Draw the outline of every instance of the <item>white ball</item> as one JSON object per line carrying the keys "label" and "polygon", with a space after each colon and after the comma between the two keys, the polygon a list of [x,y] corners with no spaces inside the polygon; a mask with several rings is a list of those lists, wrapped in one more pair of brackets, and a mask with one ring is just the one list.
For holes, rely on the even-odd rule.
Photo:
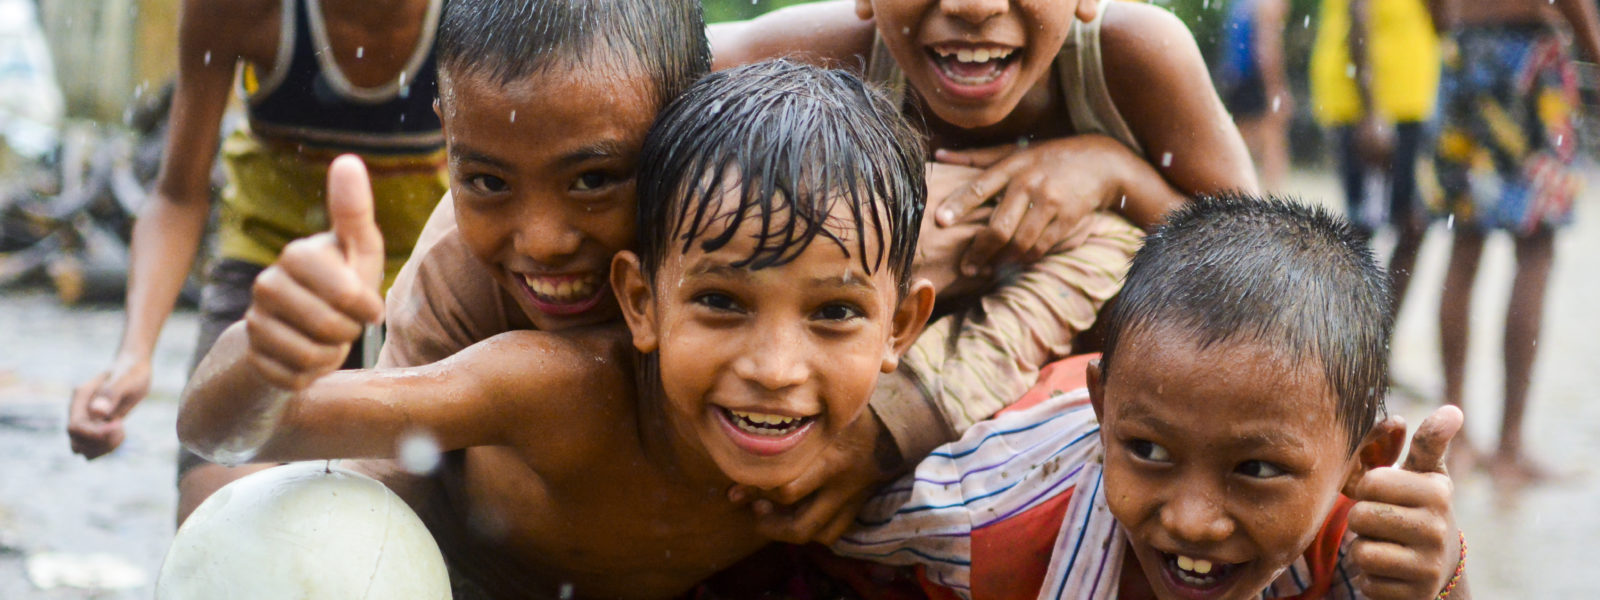
{"label": "white ball", "polygon": [[439,548],[419,518],[398,496],[373,478],[319,461],[275,467],[240,479],[220,489],[196,509],[177,532],[159,573],[156,594],[157,600],[210,600],[224,598],[243,600],[450,599],[449,577]]}

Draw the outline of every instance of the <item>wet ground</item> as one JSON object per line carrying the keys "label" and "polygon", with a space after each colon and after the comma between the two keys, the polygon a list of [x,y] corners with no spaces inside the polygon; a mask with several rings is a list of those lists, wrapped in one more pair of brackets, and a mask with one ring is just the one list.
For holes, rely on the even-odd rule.
{"label": "wet ground", "polygon": [[[168,324],[156,357],[151,397],[130,416],[128,441],[114,454],[90,463],[69,453],[64,430],[65,406],[72,386],[102,369],[118,341],[122,317],[116,307],[64,309],[44,290],[0,292],[0,569],[0,600],[120,599],[150,598],[159,562],[172,533],[175,405],[195,333],[194,314],[179,312]],[[1589,173],[1590,188],[1580,202],[1580,221],[1560,236],[1528,422],[1530,452],[1569,474],[1563,482],[1518,491],[1500,490],[1482,474],[1458,477],[1457,512],[1471,545],[1470,574],[1478,598],[1591,596],[1586,546],[1600,528],[1600,318],[1590,303],[1600,299],[1600,267],[1600,172]],[[1390,402],[1414,425],[1434,406],[1439,388],[1436,314],[1449,235],[1441,225],[1429,234],[1396,337],[1394,370],[1399,390]],[[1480,445],[1492,440],[1498,424],[1501,380],[1498,351],[1512,264],[1509,240],[1491,239],[1478,280],[1467,404],[1469,430]],[[102,576],[128,584],[121,589],[41,588],[48,570],[59,576]],[[1331,176],[1302,173],[1294,179],[1294,192],[1331,202],[1338,198]]]}

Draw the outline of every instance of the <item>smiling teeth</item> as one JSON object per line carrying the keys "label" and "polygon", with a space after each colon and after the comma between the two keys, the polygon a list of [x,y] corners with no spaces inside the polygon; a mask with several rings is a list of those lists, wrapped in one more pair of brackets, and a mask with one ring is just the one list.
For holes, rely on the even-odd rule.
{"label": "smiling teeth", "polygon": [[593,276],[588,276],[577,279],[570,279],[558,282],[526,275],[522,275],[523,280],[534,293],[543,299],[558,302],[571,302],[586,299],[592,296],[598,287]]}
{"label": "smiling teeth", "polygon": [[777,415],[733,410],[727,409],[728,413],[733,417],[732,421],[736,427],[745,432],[760,435],[784,435],[801,426],[806,419],[802,417],[788,417]]}
{"label": "smiling teeth", "polygon": [[1001,60],[1007,58],[1013,53],[1015,49],[998,47],[992,48],[963,48],[939,47],[934,50],[943,58],[955,57],[957,61],[964,63],[983,63],[992,60]]}
{"label": "smiling teeth", "polygon": [[1178,568],[1186,571],[1190,571],[1202,575],[1210,574],[1214,566],[1211,561],[1203,559],[1196,559],[1181,555],[1176,558]]}

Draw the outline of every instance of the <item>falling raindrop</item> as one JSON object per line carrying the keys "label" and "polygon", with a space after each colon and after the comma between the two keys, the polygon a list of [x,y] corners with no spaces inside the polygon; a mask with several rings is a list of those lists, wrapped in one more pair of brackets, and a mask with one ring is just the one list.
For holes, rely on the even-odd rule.
{"label": "falling raindrop", "polygon": [[205,65],[209,65],[211,61],[211,53],[209,50],[204,53],[203,60]]}
{"label": "falling raindrop", "polygon": [[1355,77],[1357,70],[1356,66],[1352,63],[1347,63],[1345,71],[1345,76],[1351,78]]}
{"label": "falling raindrop", "polygon": [[[572,600],[575,596],[573,583],[563,582],[559,589],[559,596],[560,600]],[[755,0],[752,1],[753,4]]]}
{"label": "falling raindrop", "polygon": [[1275,94],[1272,101],[1271,112],[1276,113],[1280,111],[1281,103],[1281,97]]}
{"label": "falling raindrop", "polygon": [[439,445],[432,435],[425,431],[417,430],[403,436],[398,449],[399,461],[402,467],[408,472],[415,475],[428,475],[436,469],[441,461],[441,453]]}
{"label": "falling raindrop", "polygon": [[513,109],[510,113],[509,120],[512,124],[516,122],[517,115],[517,111]]}
{"label": "falling raindrop", "polygon": [[1310,15],[1309,14],[1304,17],[1302,27],[1305,28],[1309,28]]}
{"label": "falling raindrop", "polygon": [[357,50],[355,55],[358,60],[364,57],[364,46],[358,46]]}
{"label": "falling raindrop", "polygon": [[1164,152],[1162,156],[1161,165],[1163,167],[1170,167],[1172,160],[1173,156],[1171,152]]}
{"label": "falling raindrop", "polygon": [[1455,216],[1452,214],[1447,217],[1447,222],[1446,224],[1447,230],[1453,230]]}

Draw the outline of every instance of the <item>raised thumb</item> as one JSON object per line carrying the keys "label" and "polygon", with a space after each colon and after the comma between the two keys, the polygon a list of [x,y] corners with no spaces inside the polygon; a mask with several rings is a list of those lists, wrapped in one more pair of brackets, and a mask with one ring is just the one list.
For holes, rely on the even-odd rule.
{"label": "raised thumb", "polygon": [[1403,466],[1404,470],[1421,473],[1445,473],[1445,455],[1452,439],[1462,427],[1464,416],[1458,407],[1447,405],[1436,410],[1420,424],[1412,439],[1411,445]]}
{"label": "raised thumb", "polygon": [[328,213],[336,239],[349,264],[374,288],[378,287],[382,277],[385,255],[382,235],[375,222],[373,196],[367,170],[358,156],[347,154],[336,158],[329,167],[327,197]]}

